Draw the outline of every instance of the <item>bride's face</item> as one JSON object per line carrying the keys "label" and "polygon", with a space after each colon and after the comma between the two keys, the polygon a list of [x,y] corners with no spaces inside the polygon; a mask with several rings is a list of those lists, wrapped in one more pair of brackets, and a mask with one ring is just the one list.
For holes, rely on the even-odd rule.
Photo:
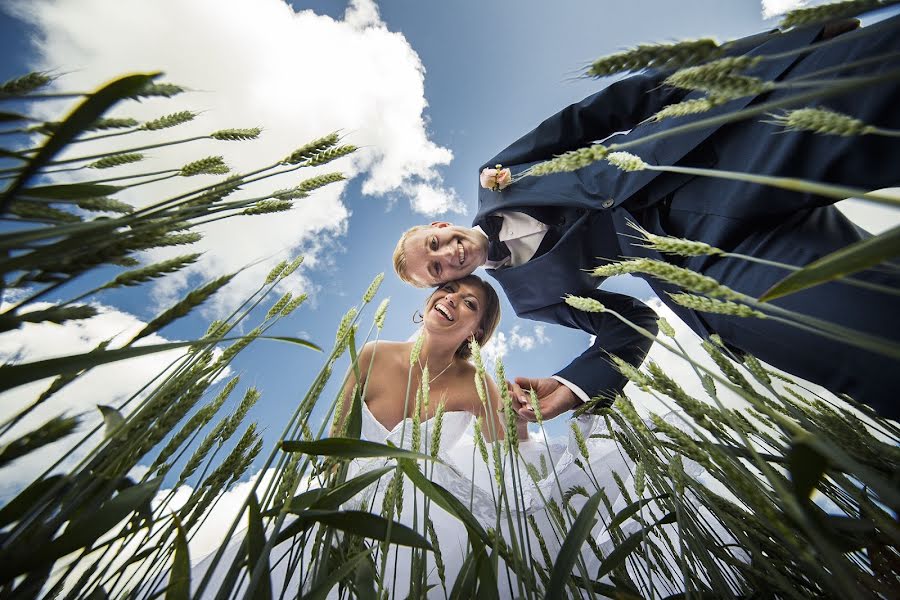
{"label": "bride's face", "polygon": [[450,337],[455,343],[460,344],[473,335],[479,334],[485,300],[483,291],[477,286],[464,282],[453,281],[445,284],[435,291],[426,304],[423,324],[430,335],[436,335]]}

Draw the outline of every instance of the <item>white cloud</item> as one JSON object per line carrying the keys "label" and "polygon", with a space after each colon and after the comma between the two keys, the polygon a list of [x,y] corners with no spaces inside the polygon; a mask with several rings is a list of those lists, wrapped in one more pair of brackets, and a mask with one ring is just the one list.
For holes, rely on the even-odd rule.
{"label": "white cloud", "polygon": [[762,0],[762,16],[766,19],[783,14],[791,10],[805,6],[807,4],[806,0]]}
{"label": "white cloud", "polygon": [[[74,434],[22,457],[0,471],[0,498],[8,497],[28,483],[60,457],[66,457],[58,470],[65,470],[75,465],[101,440],[102,432],[95,434],[87,443],[74,450],[74,445],[103,420],[96,406],[102,404],[118,407],[140,388],[184,354],[184,350],[173,350],[97,367],[65,387],[29,413],[12,429],[0,439],[0,446],[62,413],[70,416],[81,415],[80,426]],[[102,305],[95,305],[100,314],[89,319],[61,324],[25,324],[19,329],[7,332],[0,336],[0,362],[27,362],[90,351],[106,340],[112,340],[112,347],[123,343],[146,325],[134,316]],[[34,401],[50,383],[50,378],[10,389],[0,395],[4,419],[12,417]],[[169,340],[152,334],[138,344],[164,343]],[[33,309],[45,308],[50,304],[34,303]],[[126,413],[137,404],[132,402]]]}
{"label": "white cloud", "polygon": [[[241,173],[279,160],[307,141],[336,130],[361,149],[352,156],[316,170],[307,169],[246,186],[235,198],[251,197],[293,185],[314,174],[336,170],[362,178],[362,193],[377,196],[408,196],[414,211],[431,214],[463,209],[455,190],[444,188],[439,169],[452,160],[452,152],[428,139],[423,64],[404,36],[387,30],[372,0],[353,0],[342,21],[307,10],[296,12],[282,0],[135,0],[124,4],[115,0],[20,0],[11,6],[40,29],[34,68],[66,73],[59,84],[68,90],[93,89],[106,80],[127,72],[163,70],[166,80],[198,90],[169,100],[156,99],[125,103],[113,114],[146,120],[184,109],[203,112],[195,121],[167,131],[130,136],[129,145],[207,134],[221,128],[263,126],[261,139],[250,142],[194,142],[149,152],[149,160],[117,169],[119,175],[176,167],[201,157],[222,154],[234,172]],[[351,215],[343,199],[345,184],[331,185],[298,202],[292,212],[221,221],[203,228],[206,239],[194,246],[207,252],[197,264],[169,279],[155,292],[158,303],[165,304],[202,279],[229,273],[260,259],[267,259],[245,271],[216,297],[211,305],[218,313],[236,304],[254,290],[269,268],[285,255],[303,252],[308,258],[290,286],[309,288],[303,268],[327,266]],[[178,178],[120,194],[121,199],[140,205],[217,181],[205,175],[191,180]],[[101,152],[120,145],[115,139],[82,145],[77,152]],[[43,104],[48,119],[66,106]],[[176,252],[155,252],[153,259],[171,256]]]}
{"label": "white cloud", "polygon": [[501,331],[497,331],[491,338],[482,348],[482,358],[488,371],[493,372],[495,363],[498,359],[502,360],[509,352],[509,345],[506,334]]}
{"label": "white cloud", "polygon": [[438,185],[437,186],[425,183],[414,184],[409,191],[412,205],[415,211],[424,214],[437,214],[448,212],[464,213],[465,211],[462,201],[454,190]]}
{"label": "white cloud", "polygon": [[835,0],[761,0],[762,14],[762,18],[767,19],[782,15],[792,10],[810,7],[830,3]]}
{"label": "white cloud", "polygon": [[493,372],[497,360],[503,360],[511,350],[518,349],[526,352],[531,350],[537,345],[545,343],[550,340],[545,333],[545,326],[541,324],[534,325],[531,333],[521,333],[523,327],[518,323],[512,329],[508,335],[502,331],[496,331],[490,340],[482,348],[482,358],[489,371]]}
{"label": "white cloud", "polygon": [[510,332],[509,341],[510,348],[518,348],[526,352],[532,350],[538,345],[548,342],[549,340],[545,333],[545,325],[535,325],[532,330],[532,333],[521,333],[521,325],[515,325]]}

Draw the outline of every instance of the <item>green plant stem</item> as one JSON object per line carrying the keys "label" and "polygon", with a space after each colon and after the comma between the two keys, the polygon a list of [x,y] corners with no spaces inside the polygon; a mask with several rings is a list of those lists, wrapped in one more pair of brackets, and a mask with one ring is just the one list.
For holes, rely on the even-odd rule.
{"label": "green plant stem", "polygon": [[[326,371],[326,367],[334,357],[333,356],[319,372],[313,384],[288,421],[276,446],[270,453],[261,469],[263,473],[270,467],[286,435],[293,429],[299,427],[298,417],[304,412],[313,392],[320,383]],[[261,568],[269,554],[287,513],[287,504],[285,504],[272,525],[272,529],[260,554],[261,558],[248,583],[247,593],[252,594],[262,574]],[[223,544],[217,551],[207,572],[199,584],[195,596],[201,596],[205,588],[209,585],[212,573],[224,553],[225,548]],[[310,462],[308,457],[302,461],[298,470],[298,481],[301,479]],[[225,537],[230,539],[237,527],[237,519],[231,525]],[[259,485],[258,479],[251,487],[249,494],[254,494]],[[249,495],[241,507],[241,514],[249,504]],[[348,324],[348,333],[359,316],[358,313],[353,323]]]}
{"label": "green plant stem", "polygon": [[[890,287],[877,284],[871,282],[850,277],[845,277],[835,280],[836,282],[891,295],[900,295],[900,289]],[[746,261],[784,269],[790,271],[798,271],[804,268],[788,264],[764,259],[739,253],[723,252],[721,256],[741,259]]]}
{"label": "green plant stem", "polygon": [[697,130],[716,127],[732,122],[767,113],[779,108],[800,104],[810,100],[838,95],[860,88],[885,82],[900,78],[900,70],[895,69],[878,75],[854,78],[825,88],[796,94],[788,97],[758,104],[733,112],[706,118],[676,126],[626,142],[611,145],[607,148],[609,152],[623,151],[639,146],[648,142]]}
{"label": "green plant stem", "polygon": [[677,166],[646,165],[646,170],[701,176],[755,183],[797,192],[814,194],[838,200],[849,198],[857,198],[894,207],[900,207],[900,198],[892,195],[875,192],[867,192],[861,189],[843,186],[819,183],[814,181],[792,178],[713,169]]}

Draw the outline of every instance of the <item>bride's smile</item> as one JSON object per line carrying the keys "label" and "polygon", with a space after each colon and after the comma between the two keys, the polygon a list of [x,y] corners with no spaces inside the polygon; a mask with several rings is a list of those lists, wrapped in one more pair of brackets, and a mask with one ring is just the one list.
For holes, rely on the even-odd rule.
{"label": "bride's smile", "polygon": [[484,292],[478,287],[466,282],[449,282],[434,292],[428,303],[423,325],[429,336],[439,335],[443,337],[444,332],[452,333],[448,338],[456,346],[477,332],[482,315],[481,307],[484,303]]}

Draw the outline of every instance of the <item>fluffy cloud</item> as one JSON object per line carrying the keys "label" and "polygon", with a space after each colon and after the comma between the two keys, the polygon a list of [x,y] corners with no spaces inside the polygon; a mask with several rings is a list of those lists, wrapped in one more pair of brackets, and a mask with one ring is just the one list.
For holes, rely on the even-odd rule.
{"label": "fluffy cloud", "polygon": [[538,345],[544,344],[549,341],[549,337],[545,336],[545,325],[535,325],[530,333],[521,333],[521,325],[516,325],[511,329],[509,343],[512,348],[519,348],[524,351],[529,351],[533,349]]}
{"label": "fluffy cloud", "polygon": [[497,331],[492,337],[487,344],[482,347],[482,358],[489,372],[493,372],[497,360],[503,360],[509,351],[509,345],[507,335],[501,331]]}
{"label": "fluffy cloud", "polygon": [[[20,0],[10,6],[21,16],[36,25],[40,32],[34,68],[66,73],[59,84],[68,90],[93,89],[106,80],[127,72],[163,70],[167,80],[196,90],[170,100],[156,99],[125,103],[114,114],[146,120],[184,109],[202,112],[196,120],[172,130],[130,136],[129,146],[207,134],[222,128],[262,126],[262,138],[251,142],[198,141],[149,152],[147,161],[118,169],[117,175],[177,167],[202,157],[223,154],[234,172],[240,173],[276,162],[307,141],[336,130],[361,150],[328,166],[276,177],[245,187],[242,192],[247,198],[294,185],[318,172],[339,170],[362,179],[362,193],[375,196],[408,196],[413,210],[430,215],[463,208],[457,194],[443,185],[439,169],[452,160],[452,152],[428,139],[423,65],[403,35],[386,29],[372,0],[352,0],[342,20],[293,9],[281,0],[135,0],[125,3],[114,0]],[[257,260],[211,305],[220,312],[246,297],[273,264],[288,254],[306,253],[305,268],[327,265],[351,214],[344,202],[344,184],[325,187],[287,213],[220,221],[202,228],[206,238],[196,246],[207,251],[202,260],[157,289],[157,301],[167,303],[200,279],[235,271]],[[208,175],[200,181],[177,178],[119,194],[123,200],[142,205],[217,181]],[[80,145],[79,154],[122,148],[114,138]],[[55,118],[65,106],[42,104],[45,118]],[[310,287],[302,269],[291,283],[295,287]]]}
{"label": "fluffy cloud", "polygon": [[545,334],[545,326],[541,324],[533,326],[530,333],[524,332],[522,324],[516,324],[508,334],[502,331],[495,332],[491,339],[482,349],[482,356],[485,363],[492,370],[498,359],[503,360],[509,352],[516,349],[526,352],[533,350],[537,346],[549,342],[550,338]]}
{"label": "fluffy cloud", "polygon": [[791,10],[805,6],[807,4],[806,0],[762,0],[762,17],[767,19],[775,16],[783,14]]}

